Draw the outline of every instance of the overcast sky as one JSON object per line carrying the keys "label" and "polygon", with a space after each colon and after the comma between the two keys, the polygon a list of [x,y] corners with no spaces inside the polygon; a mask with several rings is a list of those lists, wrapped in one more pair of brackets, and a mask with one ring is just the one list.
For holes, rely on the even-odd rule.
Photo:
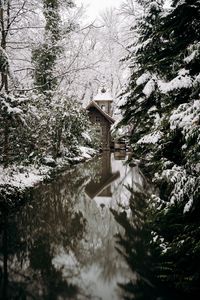
{"label": "overcast sky", "polygon": [[101,12],[107,8],[112,7],[118,7],[122,1],[123,0],[76,0],[76,2],[78,5],[82,3],[83,3],[85,7],[86,5],[88,6],[87,13],[88,17],[92,19],[95,19]]}

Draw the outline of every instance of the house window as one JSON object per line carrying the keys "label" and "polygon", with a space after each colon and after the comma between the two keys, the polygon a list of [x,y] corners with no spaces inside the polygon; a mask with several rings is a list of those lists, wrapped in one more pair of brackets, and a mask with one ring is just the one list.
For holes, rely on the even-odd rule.
{"label": "house window", "polygon": [[100,135],[102,134],[102,132],[101,128],[97,128],[96,131],[97,134]]}
{"label": "house window", "polygon": [[101,119],[98,115],[96,118],[96,122],[100,122],[101,120]]}

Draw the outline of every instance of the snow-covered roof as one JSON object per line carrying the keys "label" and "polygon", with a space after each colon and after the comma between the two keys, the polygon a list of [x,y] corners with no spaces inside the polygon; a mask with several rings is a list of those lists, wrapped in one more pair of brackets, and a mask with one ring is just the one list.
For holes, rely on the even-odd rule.
{"label": "snow-covered roof", "polygon": [[100,108],[100,107],[95,101],[91,101],[86,108],[87,111],[90,107],[94,107],[97,108],[98,111],[112,124],[116,123],[115,122],[115,120],[113,118]]}
{"label": "snow-covered roof", "polygon": [[105,91],[106,92],[99,91],[97,95],[95,96],[93,100],[96,101],[104,101],[102,100],[107,101],[113,101],[113,99],[110,93]]}

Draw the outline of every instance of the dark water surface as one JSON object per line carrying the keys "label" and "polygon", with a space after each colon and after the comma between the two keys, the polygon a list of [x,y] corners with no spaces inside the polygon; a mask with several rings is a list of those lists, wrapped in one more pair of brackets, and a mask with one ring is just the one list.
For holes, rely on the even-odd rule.
{"label": "dark water surface", "polygon": [[51,183],[43,184],[33,192],[33,198],[19,211],[9,215],[4,214],[4,220],[1,220],[1,268],[0,272],[1,286],[1,299],[8,299],[121,299],[120,290],[117,282],[123,283],[127,281],[130,274],[130,270],[125,261],[115,248],[116,244],[115,235],[119,233],[123,234],[123,229],[115,220],[110,208],[118,210],[129,203],[130,192],[123,185],[137,183],[143,186],[144,180],[137,168],[130,168],[124,165],[125,157],[104,152],[102,157],[78,166],[74,169],[66,172],[58,177]]}
{"label": "dark water surface", "polygon": [[[116,299],[177,299],[170,297],[161,297],[149,280],[152,276],[151,271],[152,261],[149,248],[149,232],[143,229],[144,209],[146,204],[143,198],[130,207],[130,200],[134,193],[149,189],[147,182],[137,166],[132,168],[125,164],[127,156],[104,152],[101,157],[92,161],[79,165],[75,168],[60,175],[52,182],[40,185],[34,192],[32,198],[22,207],[18,211],[3,213],[0,225],[1,242],[0,247],[0,293],[1,299],[59,299],[102,299],[107,300]],[[133,288],[138,278],[138,269],[145,277],[141,284]],[[128,220],[134,217],[134,227],[131,227]],[[167,295],[167,291],[163,294]]]}

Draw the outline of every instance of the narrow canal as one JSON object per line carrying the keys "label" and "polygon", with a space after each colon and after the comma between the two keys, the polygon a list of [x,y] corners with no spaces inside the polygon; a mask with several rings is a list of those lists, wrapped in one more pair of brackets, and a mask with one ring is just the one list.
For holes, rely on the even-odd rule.
{"label": "narrow canal", "polygon": [[2,299],[109,299],[121,299],[118,283],[123,283],[128,280],[130,271],[125,261],[116,249],[116,234],[123,234],[123,229],[115,219],[110,209],[118,211],[129,206],[130,193],[124,185],[143,186],[145,182],[137,167],[131,168],[125,164],[126,156],[104,152],[100,158],[80,165],[74,169],[66,172],[58,177],[52,182],[43,184],[34,191],[32,199],[21,209],[10,216],[4,217],[2,239],[1,273],[4,283],[1,287]]}
{"label": "narrow canal", "polygon": [[[80,165],[60,175],[52,182],[42,184],[34,190],[32,196],[25,205],[16,211],[1,214],[0,231],[1,236],[0,253],[0,267],[1,299],[53,299],[95,299],[101,300],[134,299],[179,299],[175,297],[162,297],[150,281],[152,268],[152,261],[150,251],[149,231],[144,228],[144,215],[145,199],[137,198],[140,193],[150,189],[149,185],[137,166],[131,168],[126,163],[127,156],[106,152],[99,158]],[[133,285],[137,282],[139,270],[146,277],[142,279],[142,284]],[[167,294],[162,287],[162,293]],[[130,225],[130,219],[134,225]]]}

